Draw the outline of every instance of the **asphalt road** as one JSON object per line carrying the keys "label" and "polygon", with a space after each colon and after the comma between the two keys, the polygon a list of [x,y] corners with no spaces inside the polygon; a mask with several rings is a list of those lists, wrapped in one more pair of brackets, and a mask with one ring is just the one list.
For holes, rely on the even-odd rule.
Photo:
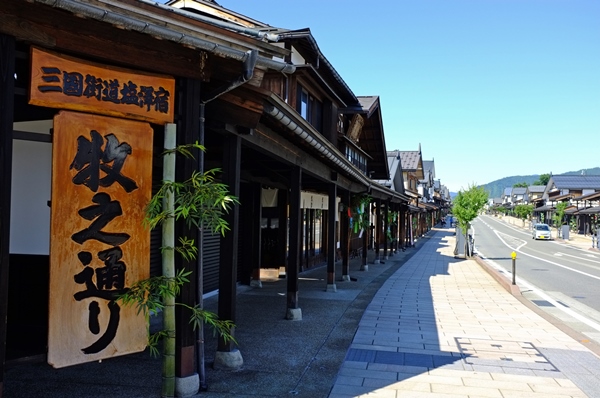
{"label": "asphalt road", "polygon": [[[523,295],[533,303],[562,322],[600,344],[600,292],[598,288],[600,281],[600,254],[572,246],[557,240],[545,241],[532,239],[531,232],[507,224],[494,217],[488,216],[480,216],[473,223],[476,252],[489,263],[503,270],[506,277],[512,280],[512,260],[511,255],[513,251],[517,253],[516,266],[516,281]],[[551,232],[556,238],[556,229]]]}

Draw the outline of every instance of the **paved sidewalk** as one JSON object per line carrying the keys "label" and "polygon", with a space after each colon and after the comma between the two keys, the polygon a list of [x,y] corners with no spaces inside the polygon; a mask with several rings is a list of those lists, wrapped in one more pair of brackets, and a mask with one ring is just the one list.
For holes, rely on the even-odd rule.
{"label": "paved sidewalk", "polygon": [[600,397],[600,359],[586,348],[524,305],[504,289],[474,261],[453,258],[454,236],[445,232],[438,232],[410,259],[388,279],[375,296],[363,316],[329,398],[364,397],[567,397]]}
{"label": "paved sidewalk", "polygon": [[[453,258],[454,229],[435,229],[410,248],[377,265],[372,263],[374,252],[369,251],[369,271],[360,271],[360,259],[353,260],[349,266],[353,282],[341,282],[340,265],[336,266],[337,293],[326,290],[326,267],[320,267],[301,273],[299,299],[303,317],[301,321],[285,321],[286,297],[286,279],[263,281],[263,288],[240,287],[237,299],[236,335],[244,361],[243,367],[235,372],[212,369],[217,340],[208,331],[206,337],[206,365],[208,389],[196,397],[216,398],[299,397],[303,398],[374,397],[600,397],[600,360],[588,349],[550,324],[507,292],[474,261]],[[161,363],[147,352],[55,370],[43,362],[15,365],[5,373],[5,398],[81,398],[112,397],[143,398],[160,396]],[[206,309],[216,310],[216,297],[205,300]]]}

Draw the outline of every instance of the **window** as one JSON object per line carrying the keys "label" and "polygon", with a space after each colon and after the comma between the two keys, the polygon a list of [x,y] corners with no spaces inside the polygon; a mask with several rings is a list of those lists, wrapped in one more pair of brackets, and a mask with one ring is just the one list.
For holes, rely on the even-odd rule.
{"label": "window", "polygon": [[320,132],[322,132],[323,107],[321,102],[312,95],[304,88],[300,85],[298,85],[297,104],[297,110],[301,116]]}
{"label": "window", "polygon": [[346,149],[346,155],[348,160],[358,168],[367,176],[367,158],[362,153],[351,146],[347,144]]}

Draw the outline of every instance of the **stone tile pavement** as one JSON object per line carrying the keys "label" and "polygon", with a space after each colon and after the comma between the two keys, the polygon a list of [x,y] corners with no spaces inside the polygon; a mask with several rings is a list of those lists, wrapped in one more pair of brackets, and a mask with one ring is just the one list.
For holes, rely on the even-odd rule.
{"label": "stone tile pavement", "polygon": [[[600,361],[594,353],[554,326],[509,293],[475,261],[455,258],[453,229],[435,229],[417,241],[416,247],[398,253],[379,264],[373,264],[374,253],[369,251],[370,266],[368,272],[360,271],[360,260],[350,262],[352,282],[341,282],[340,266],[336,267],[337,293],[326,290],[326,268],[321,267],[302,272],[300,280],[300,303],[303,315],[302,321],[284,320],[286,304],[286,279],[265,281],[262,288],[239,287],[237,301],[236,338],[244,358],[244,367],[233,372],[213,369],[211,365],[217,341],[211,333],[206,334],[206,368],[208,389],[194,396],[211,398],[298,397],[314,398],[363,397],[600,397]],[[54,369],[42,362],[15,365],[6,371],[4,398],[31,398],[160,397],[161,362],[145,352],[61,369]],[[215,311],[217,300],[214,296],[205,301],[206,308]]]}
{"label": "stone tile pavement", "polygon": [[454,236],[440,231],[427,241],[424,246],[385,282],[366,309],[328,398],[367,397],[545,397],[600,397],[600,359],[592,352],[519,301],[502,287],[474,261],[454,258]]}

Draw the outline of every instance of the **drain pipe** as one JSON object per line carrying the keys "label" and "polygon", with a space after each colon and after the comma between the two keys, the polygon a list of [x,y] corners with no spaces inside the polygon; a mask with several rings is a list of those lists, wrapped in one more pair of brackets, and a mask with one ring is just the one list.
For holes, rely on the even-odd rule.
{"label": "drain pipe", "polygon": [[[253,76],[254,69],[256,65],[258,52],[257,50],[249,50],[243,64],[243,72],[238,78],[229,83],[214,90],[201,98],[200,104],[199,127],[199,144],[204,146],[205,138],[205,105],[209,102],[249,81]],[[197,369],[199,376],[199,383],[200,391],[207,391],[208,387],[206,380],[205,357],[204,330],[204,326],[202,323],[196,332],[197,345],[196,358]],[[198,242],[197,273],[197,281],[196,300],[200,308],[203,308],[203,285],[204,281],[203,274],[203,237],[204,231],[202,225],[198,228],[197,235]],[[204,151],[200,151],[197,163],[198,172],[204,173]]]}

